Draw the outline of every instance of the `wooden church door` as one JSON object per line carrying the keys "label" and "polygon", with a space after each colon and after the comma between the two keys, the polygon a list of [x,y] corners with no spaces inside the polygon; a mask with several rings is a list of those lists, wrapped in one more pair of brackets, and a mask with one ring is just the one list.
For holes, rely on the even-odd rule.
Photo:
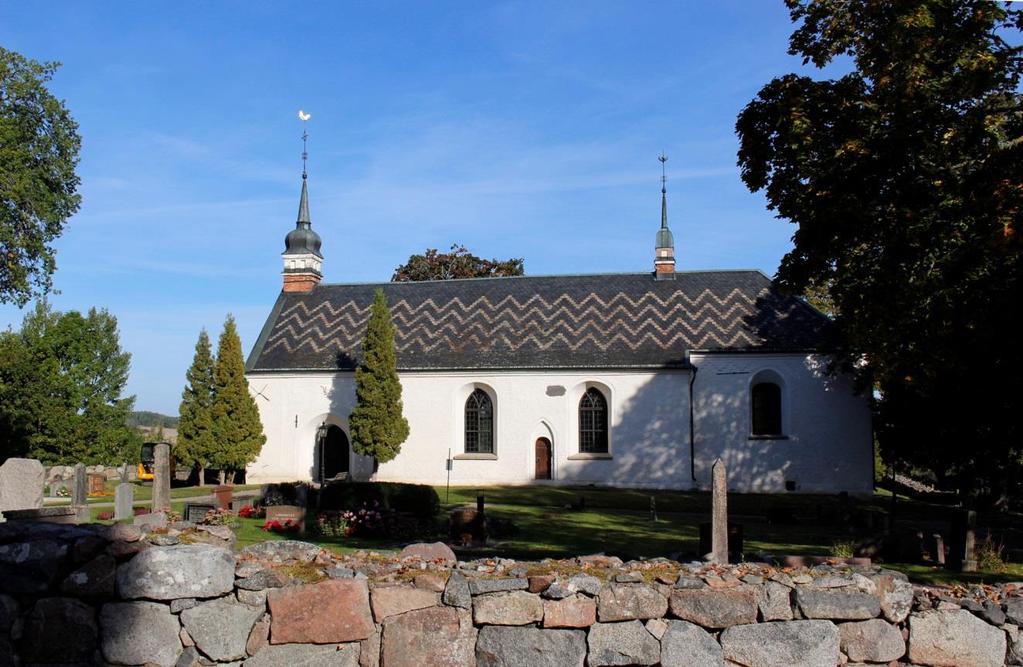
{"label": "wooden church door", "polygon": [[551,479],[551,444],[549,440],[541,437],[536,440],[535,447],[535,479],[540,480]]}

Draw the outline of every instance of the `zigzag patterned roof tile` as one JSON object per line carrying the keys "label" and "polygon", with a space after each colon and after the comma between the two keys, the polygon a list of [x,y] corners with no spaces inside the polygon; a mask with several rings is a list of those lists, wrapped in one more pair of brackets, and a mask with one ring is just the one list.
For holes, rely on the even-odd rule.
{"label": "zigzag patterned roof tile", "polygon": [[768,278],[758,271],[679,272],[674,280],[658,281],[650,273],[525,277],[374,284],[321,284],[308,294],[282,292],[249,358],[248,371],[323,370],[352,370],[361,358],[361,346],[375,289],[384,289],[396,328],[395,340],[400,370],[572,368],[684,368],[686,351],[806,351],[826,349],[831,321],[801,300],[777,293]]}

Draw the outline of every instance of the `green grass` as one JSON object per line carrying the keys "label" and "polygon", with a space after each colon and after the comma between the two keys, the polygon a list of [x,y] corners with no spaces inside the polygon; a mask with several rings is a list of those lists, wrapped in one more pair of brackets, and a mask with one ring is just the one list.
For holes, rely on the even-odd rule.
{"label": "green grass", "polygon": [[[191,486],[187,487],[171,487],[171,498],[187,498],[213,495],[214,485],[208,485],[204,487]],[[104,503],[114,503],[115,493],[119,481],[108,481],[106,485],[107,495],[101,496],[91,496],[87,498],[87,504]],[[136,482],[132,482],[135,488],[134,493],[134,501],[137,503],[141,501],[150,501],[152,497],[152,484]],[[259,490],[262,485],[254,484],[233,485],[234,492]],[[69,504],[71,498],[64,498],[59,502],[46,503],[54,505]]]}
{"label": "green grass", "polygon": [[[710,494],[697,492],[629,490],[588,487],[467,487],[435,488],[443,504],[437,520],[437,534],[422,536],[426,540],[443,539],[448,514],[453,507],[475,504],[478,491],[484,492],[488,516],[510,520],[518,530],[514,535],[494,538],[485,549],[454,549],[464,559],[498,555],[525,560],[568,557],[599,552],[630,558],[666,556],[680,552],[685,559],[697,557],[699,524],[710,519]],[[743,525],[746,554],[797,555],[830,555],[836,546],[854,541],[855,534],[837,518],[845,507],[861,515],[890,510],[891,495],[880,491],[872,496],[849,498],[845,503],[836,495],[770,494],[729,494],[729,513],[733,521]],[[926,565],[907,563],[884,563],[886,567],[902,571],[919,583],[994,583],[1023,580],[1023,565],[1009,563],[1003,571],[957,573]],[[923,529],[948,520],[950,509],[899,497],[897,501],[898,528]],[[403,546],[400,541],[359,538],[320,538],[309,532],[301,538],[342,554],[362,549],[389,553]],[[264,519],[240,519],[236,529],[238,549],[261,541],[292,538],[260,530]],[[212,487],[173,488],[173,509],[182,513],[186,498],[212,493]],[[149,499],[152,487],[137,487],[136,501]],[[651,520],[651,498],[656,499],[657,521]],[[998,521],[1018,524],[1019,516],[1002,517]],[[254,485],[238,485],[235,490],[259,488]],[[102,510],[93,507],[93,517]]]}

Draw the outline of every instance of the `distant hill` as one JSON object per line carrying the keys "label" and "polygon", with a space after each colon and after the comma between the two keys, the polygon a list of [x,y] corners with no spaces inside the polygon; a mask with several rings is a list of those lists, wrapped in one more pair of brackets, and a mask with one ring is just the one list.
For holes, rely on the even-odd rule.
{"label": "distant hill", "polygon": [[148,427],[155,428],[161,426],[165,428],[170,428],[177,429],[179,418],[150,411],[137,411],[130,413],[127,424],[131,427]]}

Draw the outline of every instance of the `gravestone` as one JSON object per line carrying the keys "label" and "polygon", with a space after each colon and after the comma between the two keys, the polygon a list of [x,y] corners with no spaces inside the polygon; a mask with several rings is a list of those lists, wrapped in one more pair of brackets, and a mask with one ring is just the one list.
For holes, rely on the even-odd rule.
{"label": "gravestone", "polygon": [[56,479],[49,483],[49,496],[52,498],[62,497],[62,494],[70,495],[70,489],[67,481]]}
{"label": "gravestone", "polygon": [[45,469],[39,461],[33,459],[9,458],[0,467],[0,511],[41,508],[43,503],[43,488],[45,481]]}
{"label": "gravestone", "polygon": [[154,512],[169,510],[171,503],[170,490],[171,486],[170,447],[169,443],[156,443],[154,449],[154,474],[152,490],[152,508]]}
{"label": "gravestone", "polygon": [[219,485],[213,488],[213,494],[219,509],[226,510],[230,509],[233,498],[233,487],[230,485]]}
{"label": "gravestone", "polygon": [[86,504],[88,491],[87,484],[87,476],[86,467],[83,463],[79,463],[74,466],[74,481],[72,497],[72,506],[82,506]]}
{"label": "gravestone", "polygon": [[185,521],[197,524],[204,522],[208,512],[216,510],[216,505],[189,503],[185,505],[183,518]]}
{"label": "gravestone", "polygon": [[116,521],[133,517],[134,484],[128,483],[122,483],[117,485],[115,493],[115,510],[114,517]]}
{"label": "gravestone", "polygon": [[304,534],[305,522],[305,508],[294,505],[275,505],[266,507],[266,522],[268,523],[276,521],[283,526],[288,522],[296,526],[299,534]]}
{"label": "gravestone", "polygon": [[977,513],[971,510],[959,510],[954,514],[951,528],[948,564],[952,569],[964,572],[977,572],[978,564],[976,558],[975,549]]}
{"label": "gravestone", "polygon": [[712,466],[712,540],[711,561],[721,564],[728,564],[728,525],[727,502],[727,475],[725,465],[719,458]]}
{"label": "gravestone", "polygon": [[946,561],[945,552],[945,548],[943,536],[939,533],[934,533],[933,536],[935,546],[934,559],[937,564],[941,565],[945,565]]}
{"label": "gravestone", "polygon": [[99,473],[88,473],[88,495],[101,496],[106,493],[106,478],[105,474]]}

